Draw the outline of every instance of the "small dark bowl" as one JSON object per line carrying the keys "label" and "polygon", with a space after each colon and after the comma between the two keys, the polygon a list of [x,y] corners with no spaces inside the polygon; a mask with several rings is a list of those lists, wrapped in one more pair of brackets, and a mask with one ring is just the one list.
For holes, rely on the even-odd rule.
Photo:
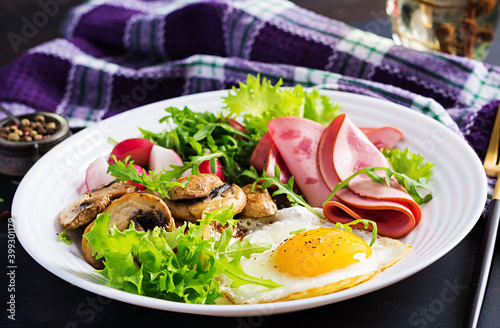
{"label": "small dark bowl", "polygon": [[[33,165],[38,159],[59,143],[68,137],[72,134],[67,119],[63,116],[57,114],[46,112],[35,112],[33,113],[17,116],[20,120],[24,118],[30,119],[38,115],[43,115],[46,122],[55,122],[57,127],[56,132],[49,137],[38,141],[10,141],[0,137],[0,173],[12,177],[22,177]],[[6,125],[10,125],[15,124],[11,119],[7,118],[0,122],[0,128]]]}

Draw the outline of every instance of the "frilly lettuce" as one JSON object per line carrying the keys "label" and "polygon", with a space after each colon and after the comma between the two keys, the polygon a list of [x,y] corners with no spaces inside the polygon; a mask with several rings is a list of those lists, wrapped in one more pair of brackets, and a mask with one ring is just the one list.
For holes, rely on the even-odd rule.
{"label": "frilly lettuce", "polygon": [[417,180],[421,183],[427,184],[433,172],[434,164],[427,162],[422,154],[410,152],[406,146],[405,149],[401,150],[396,148],[392,149],[382,149],[382,152],[396,172],[402,173],[412,179]]}
{"label": "frilly lettuce", "polygon": [[[245,274],[240,265],[241,256],[249,257],[253,253],[260,253],[269,248],[269,244],[243,242],[237,241],[230,244],[234,226],[237,222],[233,218],[233,211],[227,207],[207,214],[198,224],[188,223],[170,232],[158,227],[146,232],[135,231],[133,221],[129,228],[121,232],[114,227],[108,230],[110,215],[105,213],[98,216],[91,231],[84,234],[98,259],[104,257],[105,268],[101,272],[108,280],[108,286],[136,294],[174,301],[201,304],[214,304],[216,299],[222,297],[216,277],[223,272],[233,281],[232,286],[235,287],[246,284],[257,284],[271,289],[280,285],[272,281],[249,276]],[[214,221],[228,226],[217,241],[213,237],[208,240],[203,240],[203,230]]]}
{"label": "frilly lettuce", "polygon": [[241,117],[246,128],[255,138],[259,139],[267,130],[267,123],[274,118],[285,116],[294,116],[307,118],[315,121],[321,124],[326,124],[330,123],[340,110],[338,106],[331,103],[327,95],[320,95],[316,89],[308,93],[300,84],[293,87],[281,87],[283,83],[281,79],[273,86],[269,80],[263,78],[261,83],[259,74],[257,77],[248,74],[246,82],[239,82],[239,88],[234,87],[227,97],[223,97],[225,104],[225,108],[231,117]]}

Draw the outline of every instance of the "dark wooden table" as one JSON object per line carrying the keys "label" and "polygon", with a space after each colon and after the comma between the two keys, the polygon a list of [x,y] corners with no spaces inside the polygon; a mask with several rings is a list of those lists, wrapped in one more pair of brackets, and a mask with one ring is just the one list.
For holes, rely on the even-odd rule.
{"label": "dark wooden table", "polygon": [[[441,259],[413,276],[381,290],[353,299],[314,309],[273,316],[225,318],[182,314],[144,308],[104,298],[76,287],[48,272],[29,256],[16,239],[15,252],[17,268],[15,272],[14,286],[8,287],[11,283],[7,268],[9,229],[7,212],[0,222],[0,262],[3,270],[0,281],[1,299],[3,306],[0,312],[0,327],[128,327],[132,326],[231,327],[452,327],[461,327],[465,313],[468,289],[484,223],[480,221],[461,243]],[[59,24],[68,8],[82,1],[70,1],[65,5],[61,5],[49,22],[24,44],[19,44],[17,53],[6,37],[8,33],[19,33],[23,27],[23,17],[32,18],[41,8],[39,3],[47,3],[51,1],[1,0],[0,13],[0,67],[10,62],[22,52],[40,43],[57,37]],[[302,6],[380,35],[390,36],[390,25],[385,15],[384,0],[295,0]],[[500,327],[500,256],[497,250],[490,282],[480,320],[480,327]],[[6,200],[0,204],[0,215],[9,210],[17,185],[16,181],[0,176],[0,197]],[[8,319],[7,288],[15,288],[15,321]],[[487,61],[494,64],[500,64],[500,49],[497,41]]]}

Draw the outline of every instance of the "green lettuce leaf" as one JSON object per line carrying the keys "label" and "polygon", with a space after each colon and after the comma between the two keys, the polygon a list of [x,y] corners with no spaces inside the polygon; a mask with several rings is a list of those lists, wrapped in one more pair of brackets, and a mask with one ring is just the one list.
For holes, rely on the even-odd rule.
{"label": "green lettuce leaf", "polygon": [[308,94],[300,84],[293,87],[281,87],[283,83],[282,78],[274,85],[264,77],[261,82],[259,74],[257,77],[248,74],[246,82],[239,82],[239,88],[234,87],[227,97],[223,97],[225,105],[224,109],[228,111],[230,117],[242,117],[244,125],[253,138],[259,140],[267,130],[267,123],[274,118],[286,116],[294,116],[307,118],[318,122],[324,124],[330,123],[340,110],[338,106],[332,105],[328,97],[324,95],[320,95],[318,91],[314,90]]}
{"label": "green lettuce leaf", "polygon": [[60,234],[59,232],[59,240],[63,241],[65,243],[70,245],[72,244],[72,240],[70,236],[67,234],[67,230],[63,230]]}
{"label": "green lettuce leaf", "polygon": [[318,90],[314,89],[309,93],[305,93],[304,114],[303,118],[307,118],[317,122],[323,125],[327,125],[331,123],[335,117],[339,114],[340,108],[338,104],[334,105],[331,103],[329,97],[325,95],[320,95]]}
{"label": "green lettuce leaf", "polygon": [[431,177],[433,173],[433,168],[434,164],[430,163],[425,160],[424,156],[418,153],[413,153],[409,151],[407,147],[404,148],[406,149],[402,150],[396,148],[392,149],[387,148],[382,150],[382,152],[389,162],[394,170],[395,171],[404,174],[411,179],[416,180],[423,183],[427,183]]}
{"label": "green lettuce leaf", "polygon": [[[246,284],[258,284],[269,288],[279,286],[274,282],[250,276],[243,271],[239,262],[243,255],[247,256],[268,249],[271,245],[253,244],[247,241],[230,243],[233,231],[233,227],[236,223],[233,210],[227,207],[206,215],[198,224],[188,223],[170,232],[158,227],[146,232],[135,231],[133,221],[129,228],[121,232],[114,227],[109,229],[110,214],[106,213],[98,215],[91,230],[84,235],[98,258],[104,257],[105,268],[101,272],[108,280],[108,286],[136,294],[174,301],[199,304],[214,304],[216,299],[222,297],[219,283],[216,279],[222,272],[231,278],[235,286]],[[203,230],[214,221],[227,227],[218,240],[212,238],[203,240]]]}

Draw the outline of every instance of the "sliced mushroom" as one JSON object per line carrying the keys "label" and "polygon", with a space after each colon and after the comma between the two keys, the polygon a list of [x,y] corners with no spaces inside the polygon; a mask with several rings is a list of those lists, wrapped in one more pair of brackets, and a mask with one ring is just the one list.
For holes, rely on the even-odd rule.
{"label": "sliced mushroom", "polygon": [[[104,269],[104,261],[103,263],[104,258],[97,259],[95,258],[97,257],[92,255],[93,250],[91,246],[88,245],[88,240],[84,237],[82,237],[82,250],[84,257],[88,263],[92,265],[96,269],[100,270]],[[84,234],[89,233],[93,226],[94,226],[94,222],[91,222],[86,228],[84,232]]]}
{"label": "sliced mushroom", "polygon": [[96,195],[107,194],[110,198],[112,200],[116,199],[126,194],[136,192],[137,190],[137,186],[133,184],[127,183],[123,181],[117,182],[112,182],[108,184],[100,186],[99,188],[95,189],[90,192],[91,194]]}
{"label": "sliced mushroom", "polygon": [[78,198],[75,202],[62,210],[59,215],[59,221],[62,227],[66,229],[75,229],[80,226],[84,225],[94,220],[97,215],[103,211],[109,205],[111,201],[108,195],[105,194],[101,195],[93,196],[87,193]]}
{"label": "sliced mushroom", "polygon": [[95,219],[97,215],[103,211],[111,202],[113,200],[125,194],[136,191],[137,186],[121,182],[115,182],[86,193],[80,197],[73,203],[64,208],[59,215],[59,221],[62,227],[66,229],[76,229],[76,228],[87,224]]}
{"label": "sliced mushroom", "polygon": [[256,185],[254,193],[252,190],[252,183],[243,187],[242,189],[245,194],[247,198],[247,202],[241,214],[242,219],[243,218],[264,217],[274,215],[278,209],[276,203],[274,202],[267,189],[262,189],[261,185]]}
{"label": "sliced mushroom", "polygon": [[246,197],[239,186],[223,183],[217,176],[209,174],[199,174],[179,179],[178,181],[182,182],[189,177],[189,181],[184,188],[180,187],[176,187],[172,189],[169,195],[170,200],[166,201],[175,219],[195,222],[201,218],[204,212],[210,212],[225,206],[233,205],[233,210],[237,213],[242,211],[246,203]]}
{"label": "sliced mushroom", "polygon": [[[174,222],[171,214],[165,203],[157,196],[145,193],[130,193],[112,202],[103,213],[110,213],[110,221],[109,228],[112,228],[114,224],[120,232],[130,227],[130,222],[134,221],[135,229],[139,231],[144,231],[153,228],[157,226],[166,228],[168,230],[174,229]],[[97,269],[104,269],[103,258],[98,260],[92,255],[93,249],[88,245],[88,241],[84,236],[82,239],[82,249],[84,257],[88,263]],[[93,228],[94,221],[85,228],[84,234],[88,232]]]}
{"label": "sliced mushroom", "polygon": [[240,213],[245,207],[247,200],[246,196],[242,189],[238,186],[232,183],[228,188],[223,191],[217,196],[212,198],[203,211],[203,213],[212,212],[216,210],[227,206],[231,206],[235,214]]}
{"label": "sliced mushroom", "polygon": [[121,197],[110,204],[103,213],[110,213],[110,228],[116,225],[117,229],[121,231],[127,229],[133,220],[136,230],[140,231],[144,231],[157,226],[165,228],[170,231],[175,225],[171,212],[163,200],[154,195],[146,193],[132,193]]}
{"label": "sliced mushroom", "polygon": [[220,178],[215,175],[209,174],[196,174],[182,177],[176,181],[182,183],[189,179],[189,181],[184,188],[180,186],[173,187],[169,193],[169,198],[173,201],[200,198],[204,198],[208,196],[214,189],[223,185],[224,183]]}

